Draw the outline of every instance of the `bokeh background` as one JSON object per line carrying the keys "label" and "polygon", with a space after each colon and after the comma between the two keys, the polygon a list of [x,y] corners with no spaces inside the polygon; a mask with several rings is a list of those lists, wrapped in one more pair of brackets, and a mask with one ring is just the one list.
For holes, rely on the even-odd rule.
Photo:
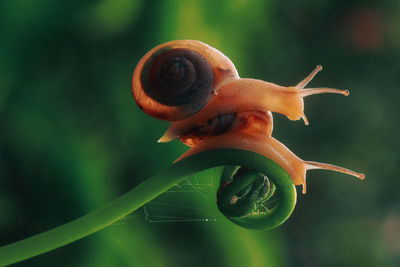
{"label": "bokeh background", "polygon": [[362,182],[341,174],[318,171],[308,172],[308,194],[298,196],[297,206],[292,216],[283,226],[271,231],[252,231],[240,228],[222,219],[212,223],[189,222],[149,224],[142,216],[105,229],[84,239],[46,254],[25,261],[15,266],[327,266],[400,266],[399,122],[400,106],[400,2],[396,0],[375,1],[369,0],[278,1],[274,0],[195,1],[93,0],[88,1],[2,0],[0,4],[0,246],[51,228],[85,214],[105,204],[167,166],[185,150],[185,146],[177,142],[156,144],[168,123],[151,118],[140,112],[130,94],[130,80],[134,67],[143,54],[156,45],[173,39],[198,39],[215,47],[232,59],[242,77],[256,78],[287,86],[296,84],[319,63],[325,68],[310,85],[349,89],[351,93],[349,97],[334,95],[313,96],[305,100],[305,111],[311,123],[308,127],[300,121],[293,122],[280,115],[275,115],[274,136],[302,158],[336,164],[366,173],[366,180]]}

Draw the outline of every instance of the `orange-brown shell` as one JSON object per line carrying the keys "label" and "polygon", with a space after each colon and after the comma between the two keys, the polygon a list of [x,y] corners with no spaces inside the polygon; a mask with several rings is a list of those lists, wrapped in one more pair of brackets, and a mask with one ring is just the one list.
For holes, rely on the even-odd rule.
{"label": "orange-brown shell", "polygon": [[[131,87],[135,101],[142,110],[149,115],[159,119],[171,121],[181,120],[191,116],[199,110],[184,107],[167,105],[159,103],[147,95],[143,88],[143,84],[141,80],[141,74],[147,61],[153,59],[151,58],[161,50],[178,49],[188,49],[197,53],[204,57],[208,63],[212,71],[213,77],[213,83],[212,85],[214,93],[222,84],[235,79],[239,79],[239,76],[232,62],[222,53],[208,45],[199,41],[191,40],[177,40],[164,43],[155,47],[143,56],[137,65],[133,73]],[[207,103],[204,103],[203,106]]]}
{"label": "orange-brown shell", "polygon": [[233,131],[237,131],[252,136],[256,136],[263,138],[271,136],[273,124],[272,114],[270,112],[254,111],[248,111],[244,112],[222,114],[199,123],[193,124],[191,126],[187,125],[181,129],[184,131],[176,134],[179,140],[186,145],[191,147],[197,144],[201,141],[210,137],[221,135]]}

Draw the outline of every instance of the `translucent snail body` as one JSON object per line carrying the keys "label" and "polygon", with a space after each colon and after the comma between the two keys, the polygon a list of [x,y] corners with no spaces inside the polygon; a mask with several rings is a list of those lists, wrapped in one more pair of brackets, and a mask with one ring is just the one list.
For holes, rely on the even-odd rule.
{"label": "translucent snail body", "polygon": [[[303,119],[305,124],[309,123],[304,113],[304,97],[316,94],[331,93],[349,96],[349,91],[329,88],[304,88],[322,68],[319,64],[311,73],[296,85],[287,87],[256,79],[240,78],[234,65],[227,57],[217,50],[199,41],[189,40],[178,40],[162,44],[149,51],[138,63],[132,76],[132,90],[135,101],[144,112],[156,118],[171,121],[168,129],[158,141],[166,143],[177,138],[191,148],[176,161],[204,151],[221,148],[231,148],[251,151],[264,156],[279,165],[288,175],[294,185],[302,185],[304,194],[306,190],[306,171],[313,169],[323,169],[340,172],[363,179],[365,175],[344,168],[328,164],[302,160],[280,142],[272,137],[273,123],[272,112],[283,114],[290,120]],[[260,214],[269,216],[275,208],[267,208],[263,203],[269,200],[275,191],[271,188],[269,179],[261,174],[248,175],[252,170],[243,169],[236,174],[232,172],[233,177],[220,184],[223,189],[232,185],[243,183],[251,176],[257,176],[236,194],[229,193],[228,199],[219,193],[218,197],[229,201],[218,206],[230,211],[240,201],[247,204],[238,206],[246,207],[246,214],[234,222],[241,225],[246,224],[242,219],[251,221]],[[263,202],[253,202],[254,194],[259,195]],[[245,197],[242,192],[247,192]]]}
{"label": "translucent snail body", "polygon": [[308,161],[304,161],[298,157],[283,144],[274,138],[272,137],[258,138],[244,134],[238,131],[239,132],[233,132],[211,138],[207,141],[202,142],[190,149],[177,160],[180,160],[191,155],[204,151],[217,148],[234,148],[252,151],[265,156],[280,165],[289,175],[292,180],[294,185],[303,185],[302,193],[306,193],[306,174],[307,170],[318,169],[325,169],[340,172],[357,177],[361,180],[365,178],[364,174],[359,173],[343,168],[334,165],[323,163]]}

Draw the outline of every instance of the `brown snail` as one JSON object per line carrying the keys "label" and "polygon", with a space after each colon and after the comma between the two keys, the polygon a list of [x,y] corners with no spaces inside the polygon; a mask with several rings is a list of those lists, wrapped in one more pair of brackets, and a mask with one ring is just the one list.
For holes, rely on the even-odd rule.
{"label": "brown snail", "polygon": [[319,64],[307,77],[295,86],[284,87],[271,83],[254,79],[240,78],[232,62],[227,57],[217,50],[199,41],[191,40],[179,40],[168,42],[155,47],[147,53],[139,62],[134,71],[132,79],[132,90],[135,101],[144,112],[159,119],[171,121],[166,133],[160,138],[159,142],[167,142],[177,138],[191,148],[177,160],[202,151],[217,148],[235,148],[249,150],[268,157],[280,165],[289,175],[295,185],[303,185],[303,193],[305,193],[306,171],[312,169],[325,169],[345,173],[363,179],[365,175],[347,169],[328,164],[301,160],[284,145],[272,137],[273,121],[271,112],[281,113],[291,120],[297,120],[301,118],[308,124],[304,111],[304,105],[303,98],[310,95],[324,93],[332,93],[346,95],[350,93],[346,90],[327,88],[304,88],[322,68]]}
{"label": "brown snail", "polygon": [[304,111],[303,97],[310,95],[324,93],[334,93],[348,95],[348,91],[328,88],[303,89],[322,68],[318,66],[302,81],[295,86],[285,87],[258,80],[240,78],[232,62],[219,51],[199,41],[187,40],[180,40],[165,43],[153,48],[139,62],[132,76],[132,90],[136,103],[145,113],[160,119],[171,121],[170,126],[158,142],[167,142],[177,138],[191,148],[179,158],[176,163],[147,180],[104,207],[63,225],[35,236],[0,247],[0,266],[7,265],[32,257],[77,240],[113,223],[129,214],[186,177],[205,169],[221,166],[225,166],[221,174],[220,185],[216,195],[218,208],[227,218],[238,225],[251,229],[271,229],[278,226],[288,219],[296,204],[296,190],[294,185],[303,185],[303,194],[306,189],[306,171],[312,169],[326,169],[340,172],[364,179],[364,174],[328,164],[301,160],[284,145],[272,137],[273,120],[271,111],[286,115],[291,120],[302,119],[308,124]]}

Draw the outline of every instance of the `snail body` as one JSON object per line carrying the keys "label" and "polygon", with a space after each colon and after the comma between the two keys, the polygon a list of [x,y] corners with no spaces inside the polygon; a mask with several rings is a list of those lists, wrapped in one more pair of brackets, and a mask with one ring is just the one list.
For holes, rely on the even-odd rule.
{"label": "snail body", "polygon": [[[162,44],[149,51],[138,63],[132,76],[132,90],[135,101],[144,112],[158,119],[170,121],[170,125],[158,142],[168,142],[177,138],[191,148],[175,161],[181,160],[207,150],[229,148],[251,151],[266,157],[282,168],[289,175],[293,185],[303,185],[303,193],[306,193],[306,171],[313,169],[323,169],[341,172],[364,180],[364,174],[330,164],[301,160],[283,144],[272,137],[273,123],[272,112],[283,114],[290,120],[302,119],[306,125],[309,123],[304,113],[304,97],[316,94],[331,93],[349,96],[349,91],[329,88],[304,88],[322,68],[319,64],[311,73],[295,86],[286,87],[260,80],[245,78],[240,78],[234,65],[227,57],[217,50],[199,41],[189,40],[178,40]],[[259,229],[259,223],[270,225],[269,218],[276,208],[266,208],[266,203],[275,193],[280,178],[264,176],[244,167],[240,172],[231,172],[232,177],[221,184],[218,196],[219,209],[230,219],[240,225]]]}
{"label": "snail body", "polygon": [[325,169],[340,172],[354,176],[361,180],[365,178],[364,174],[352,171],[344,168],[329,164],[310,161],[304,161],[297,156],[284,145],[273,137],[267,137],[261,138],[236,131],[232,131],[232,132],[210,138],[207,141],[201,142],[187,151],[177,159],[179,160],[204,151],[219,148],[234,148],[252,151],[265,156],[275,162],[287,172],[292,180],[294,185],[302,185],[304,195],[306,192],[306,174],[307,170],[318,169]]}

